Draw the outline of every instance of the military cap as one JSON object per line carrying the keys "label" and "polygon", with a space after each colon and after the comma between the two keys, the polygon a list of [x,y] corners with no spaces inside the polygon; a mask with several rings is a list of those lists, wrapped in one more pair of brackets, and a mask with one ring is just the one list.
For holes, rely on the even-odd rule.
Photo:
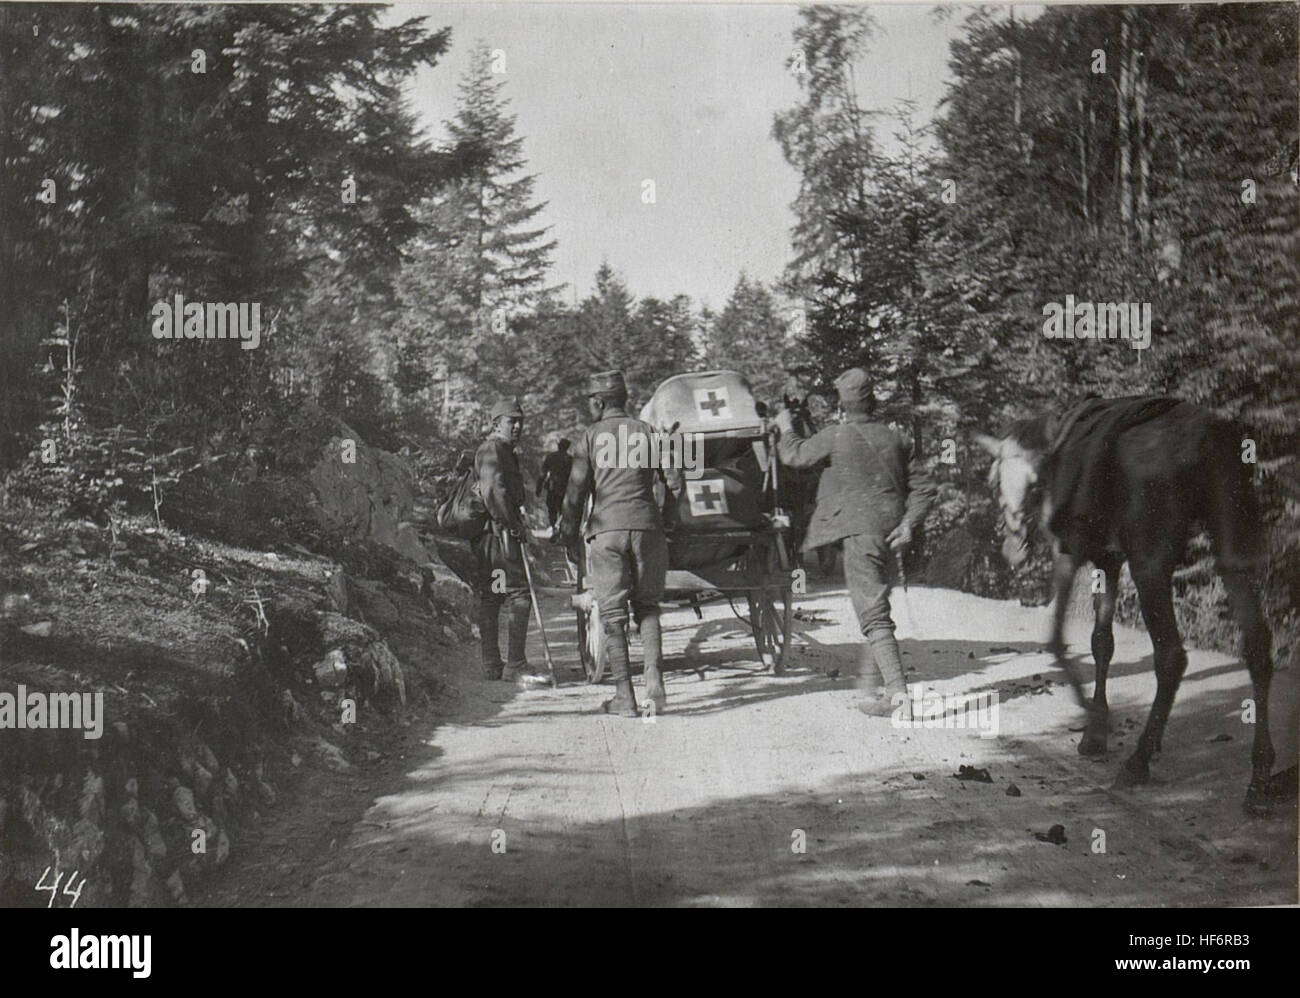
{"label": "military cap", "polygon": [[843,372],[834,382],[841,401],[847,407],[861,408],[871,397],[871,384],[868,374],[861,367],[854,367]]}
{"label": "military cap", "polygon": [[587,396],[600,395],[626,396],[627,390],[623,372],[619,370],[610,370],[591,375],[587,381],[586,392]]}
{"label": "military cap", "polygon": [[508,416],[514,418],[524,418],[524,413],[516,396],[508,396],[500,399],[493,405],[490,411],[490,417],[493,421],[502,416]]}

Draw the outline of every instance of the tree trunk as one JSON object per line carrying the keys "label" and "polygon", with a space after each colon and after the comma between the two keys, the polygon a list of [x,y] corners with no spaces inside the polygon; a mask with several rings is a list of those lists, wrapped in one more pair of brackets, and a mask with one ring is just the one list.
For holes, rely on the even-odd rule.
{"label": "tree trunk", "polygon": [[1030,160],[1030,148],[1022,130],[1023,100],[1022,61],[1019,46],[1013,5],[1010,10],[1009,32],[1013,58],[1013,126],[1018,152],[1024,164],[1028,167]]}
{"label": "tree trunk", "polygon": [[1137,220],[1139,243],[1144,246],[1150,242],[1150,206],[1149,183],[1151,163],[1149,133],[1149,127],[1146,116],[1146,104],[1148,80],[1147,69],[1148,60],[1144,58],[1138,64],[1140,35],[1135,40],[1131,56],[1130,73],[1135,79],[1134,108],[1138,174],[1137,199]]}
{"label": "tree trunk", "polygon": [[[131,71],[136,116],[130,153],[123,156],[123,204],[128,205],[130,222],[123,248],[125,258],[120,261],[121,274],[116,303],[117,317],[123,328],[144,332],[150,311],[148,300],[151,266],[155,245],[153,236],[154,216],[155,155],[157,135],[157,119],[161,105],[156,74],[156,49],[154,27],[146,16],[141,27],[142,43],[140,47],[132,44],[132,35],[122,34],[122,43],[113,53],[109,66],[113,72]],[[111,346],[101,340],[93,349],[100,359]],[[106,10],[104,32],[110,36],[113,31],[106,23],[114,14]],[[121,419],[122,413],[115,410],[114,419]]]}
{"label": "tree trunk", "polygon": [[[861,127],[861,114],[856,95],[856,84],[852,64],[846,61],[844,68],[845,89],[844,105],[852,124],[855,149],[859,155],[865,151]],[[860,214],[865,214],[867,207],[867,195],[864,171],[860,164],[855,170],[856,202],[854,209]],[[860,284],[862,271],[859,254],[859,248],[855,240],[851,252],[852,280],[855,287]]]}
{"label": "tree trunk", "polygon": [[[9,108],[14,105],[15,97],[7,68],[9,36],[11,9],[9,4],[0,4],[0,55],[0,350],[9,359],[24,355],[18,348],[18,331],[14,267],[16,259],[14,230],[18,220],[8,215],[15,194],[11,190],[10,166],[11,146]],[[19,424],[15,395],[19,376],[13,363],[5,363],[0,378],[0,418],[3,422],[5,436]],[[0,439],[0,461],[8,456],[8,439]],[[15,149],[12,156],[17,160],[17,153]]]}
{"label": "tree trunk", "polygon": [[[10,190],[11,181],[9,164],[11,136],[9,109],[15,103],[16,95],[11,89],[7,54],[2,48],[8,48],[11,12],[10,4],[0,5],[0,50],[0,342],[8,354],[13,331],[15,307],[13,263],[15,258],[14,245],[14,229],[19,219],[7,217],[13,195]],[[5,392],[5,405],[9,402],[10,394]]]}
{"label": "tree trunk", "polygon": [[[1089,150],[1089,158],[1088,165],[1090,174],[1093,163],[1097,161],[1097,143],[1095,137],[1097,133],[1097,105],[1090,100],[1088,106],[1087,134]],[[1100,226],[1104,222],[1104,218],[1098,218],[1105,215],[1104,208],[1092,216],[1091,230],[1095,236]]]}
{"label": "tree trunk", "polygon": [[1128,249],[1132,227],[1131,133],[1130,122],[1133,85],[1130,62],[1130,51],[1132,44],[1131,24],[1133,16],[1132,9],[1127,7],[1122,10],[1120,66],[1120,76],[1117,101],[1117,113],[1119,168],[1118,196],[1120,224],[1125,247]]}
{"label": "tree trunk", "polygon": [[1080,211],[1086,227],[1090,222],[1089,189],[1088,135],[1082,84],[1076,90],[1076,104],[1079,115],[1078,121],[1077,144],[1079,159],[1080,191]]}
{"label": "tree trunk", "polygon": [[476,203],[477,211],[476,242],[474,268],[475,285],[473,295],[474,300],[473,305],[476,323],[483,323],[483,316],[485,285],[484,234],[487,223],[485,197],[485,180],[481,174],[477,181]]}
{"label": "tree trunk", "polygon": [[923,422],[920,411],[922,400],[922,390],[919,372],[914,370],[911,377],[912,432],[913,440],[913,456],[919,458],[922,453],[923,431]]}

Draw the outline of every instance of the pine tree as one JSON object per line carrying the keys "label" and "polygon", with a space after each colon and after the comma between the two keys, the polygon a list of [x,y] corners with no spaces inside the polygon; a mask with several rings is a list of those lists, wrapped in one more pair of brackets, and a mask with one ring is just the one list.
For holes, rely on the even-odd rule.
{"label": "pine tree", "polygon": [[646,401],[660,382],[671,375],[697,369],[700,359],[698,349],[699,319],[688,296],[678,295],[667,301],[652,296],[637,300],[621,278],[606,261],[596,272],[592,292],[571,312],[555,311],[548,326],[550,340],[547,366],[538,369],[550,372],[558,405],[586,419],[583,387],[592,372],[617,368],[625,373],[631,406],[637,408]]}
{"label": "pine tree", "polygon": [[797,56],[793,54],[786,67],[796,72],[803,98],[797,106],[775,116],[772,132],[786,159],[800,174],[800,189],[793,206],[797,222],[792,234],[794,253],[787,277],[800,291],[821,285],[827,272],[852,280],[861,261],[858,247],[844,241],[834,222],[839,212],[863,208],[867,197],[865,172],[874,147],[869,114],[859,106],[852,67],[878,28],[867,10],[852,6],[814,6],[800,8],[800,23],[793,34]]}
{"label": "pine tree", "polygon": [[612,369],[623,369],[631,396],[644,398],[645,385],[635,365],[646,364],[662,370],[652,358],[642,357],[637,349],[637,326],[634,313],[635,301],[623,278],[605,261],[596,272],[592,293],[580,303],[576,316],[575,333],[576,363],[570,379],[577,385],[591,372]]}
{"label": "pine tree", "polygon": [[[420,142],[400,88],[419,66],[435,63],[450,35],[425,29],[420,18],[383,28],[378,7],[132,5],[33,7],[4,9],[0,27],[0,143],[5,164],[0,173],[0,290],[19,289],[16,318],[8,294],[0,295],[0,340],[19,339],[24,364],[63,299],[85,301],[84,394],[96,417],[112,423],[148,419],[160,409],[174,410],[194,435],[240,427],[279,387],[275,380],[300,382],[313,323],[307,311],[318,280],[349,289],[354,298],[339,309],[361,340],[373,338],[373,303],[387,291],[404,244],[416,230],[412,208],[454,170],[454,157],[437,154]],[[259,302],[276,335],[266,337],[255,360],[228,340],[169,350],[149,336],[151,306],[179,291],[189,300]],[[44,205],[33,197],[43,177],[57,183],[58,202]],[[345,200],[342,183],[353,178],[358,196]]]}
{"label": "pine tree", "polygon": [[536,175],[515,176],[524,167],[523,138],[515,135],[515,116],[508,113],[508,102],[502,93],[506,81],[494,79],[491,54],[485,43],[478,43],[467,77],[461,82],[457,116],[446,124],[454,147],[464,152],[473,164],[469,175],[454,187],[448,201],[453,211],[447,230],[462,236],[470,284],[466,297],[472,309],[481,312],[499,307],[526,312],[536,306],[543,287],[555,241],[546,241],[546,228],[527,228],[546,205],[533,202]]}
{"label": "pine tree", "polygon": [[697,341],[698,321],[691,299],[680,293],[667,301],[651,296],[641,299],[636,306],[633,328],[633,341],[626,349],[624,365],[632,370],[639,397],[644,402],[661,381],[670,376],[696,369],[700,361]]}
{"label": "pine tree", "polygon": [[[547,229],[533,224],[546,203],[533,200],[537,176],[524,173],[523,138],[515,134],[516,117],[509,113],[504,80],[495,78],[492,54],[482,42],[474,50],[469,70],[461,81],[455,117],[446,123],[448,146],[469,163],[465,176],[424,204],[421,219],[424,231],[415,243],[401,283],[406,315],[399,327],[397,356],[403,366],[402,385],[409,390],[422,390],[421,404],[435,403],[448,410],[444,416],[448,428],[468,429],[477,422],[477,409],[485,394],[519,393],[529,379],[514,360],[525,348],[518,338],[530,317],[554,290],[545,285],[555,241],[546,239]],[[429,388],[439,381],[443,397],[437,401]]]}
{"label": "pine tree", "polygon": [[709,368],[734,370],[746,376],[757,399],[778,403],[787,384],[792,349],[785,320],[779,312],[776,298],[762,283],[751,280],[742,272],[724,307],[712,324],[709,334],[705,362]]}

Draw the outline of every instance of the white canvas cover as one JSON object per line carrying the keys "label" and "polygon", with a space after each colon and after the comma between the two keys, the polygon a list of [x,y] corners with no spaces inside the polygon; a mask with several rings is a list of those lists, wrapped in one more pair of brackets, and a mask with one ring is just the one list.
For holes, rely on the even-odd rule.
{"label": "white canvas cover", "polygon": [[750,387],[740,374],[728,370],[676,375],[662,382],[640,412],[640,418],[658,430],[671,430],[677,423],[677,432],[738,437],[757,437],[763,434],[763,421],[758,414]]}

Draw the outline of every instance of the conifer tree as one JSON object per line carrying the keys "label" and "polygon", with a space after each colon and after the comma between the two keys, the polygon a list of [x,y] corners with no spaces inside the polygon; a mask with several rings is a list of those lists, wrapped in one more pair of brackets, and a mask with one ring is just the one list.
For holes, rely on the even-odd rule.
{"label": "conifer tree", "polygon": [[768,402],[779,401],[787,382],[792,345],[787,334],[787,324],[779,311],[776,299],[765,286],[742,273],[722,310],[711,325],[707,342],[706,364],[711,368],[734,370],[745,375],[758,399]]}
{"label": "conifer tree", "polygon": [[555,243],[535,221],[546,205],[533,199],[537,176],[524,173],[523,137],[515,134],[516,118],[509,110],[505,78],[494,70],[494,56],[484,43],[478,43],[460,86],[455,117],[445,123],[448,148],[456,150],[468,164],[464,176],[424,204],[421,215],[424,230],[413,246],[411,259],[404,271],[401,292],[406,311],[397,332],[404,387],[421,391],[418,402],[443,409],[446,429],[471,430],[484,395],[498,393],[521,394],[521,384],[532,381],[516,362],[528,351],[520,338],[529,326],[528,319],[555,290],[545,285]]}

